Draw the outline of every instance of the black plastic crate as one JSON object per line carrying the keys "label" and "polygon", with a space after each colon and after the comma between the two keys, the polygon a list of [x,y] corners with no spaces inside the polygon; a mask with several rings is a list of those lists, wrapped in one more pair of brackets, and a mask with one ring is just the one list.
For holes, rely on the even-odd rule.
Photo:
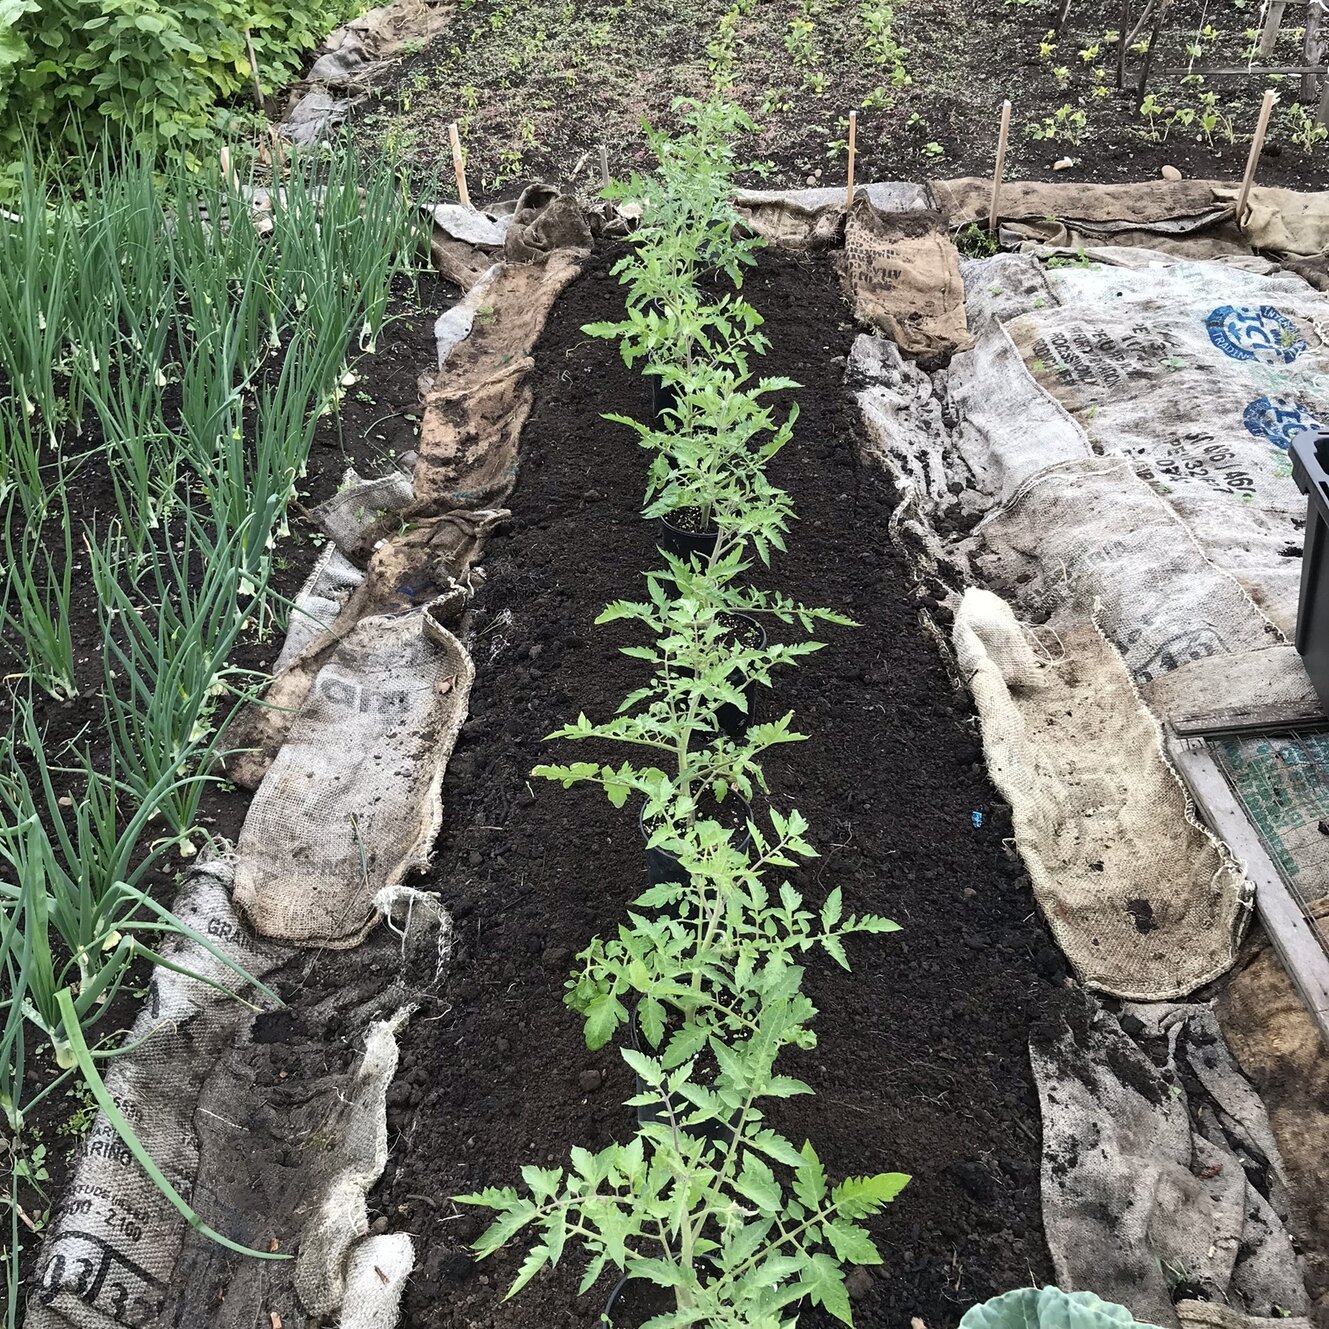
{"label": "black plastic crate", "polygon": [[1329,712],[1329,429],[1312,429],[1293,437],[1290,446],[1294,481],[1308,500],[1303,546],[1301,583],[1296,631],[1296,645],[1323,707]]}

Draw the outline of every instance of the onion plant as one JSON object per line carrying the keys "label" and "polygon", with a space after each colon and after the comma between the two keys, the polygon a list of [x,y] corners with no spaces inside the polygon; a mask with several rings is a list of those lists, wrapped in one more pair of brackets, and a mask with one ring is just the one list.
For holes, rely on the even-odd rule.
{"label": "onion plant", "polygon": [[[136,578],[129,578],[113,540],[100,544],[89,539],[88,550],[102,627],[106,725],[130,791],[145,802],[160,787],[154,806],[173,832],[188,839],[195,830],[205,782],[180,778],[211,769],[227,713],[217,709],[229,696],[231,710],[244,696],[235,686],[238,675],[225,664],[249,616],[266,590],[266,560],[248,569],[243,559],[244,528],[217,545],[194,515],[186,509],[182,520],[167,532],[159,552]],[[271,514],[255,513],[255,524],[266,528]]]}
{"label": "onion plant", "polygon": [[[149,874],[157,868],[170,842],[158,842],[142,854],[140,843],[165,781],[125,819],[118,806],[125,792],[115,773],[101,774],[85,750],[78,758],[81,798],[61,798],[30,707],[19,706],[17,733],[11,734],[3,753],[8,771],[0,780],[0,965],[0,1107],[14,1136],[21,1132],[24,1115],[62,1082],[62,1074],[23,1103],[25,1025],[36,1028],[49,1042],[60,1072],[78,1071],[121,1139],[190,1225],[235,1251],[265,1259],[278,1256],[238,1245],[207,1226],[158,1170],[101,1078],[97,1063],[130,1049],[100,1047],[89,1039],[138,960],[177,972],[257,1010],[243,993],[249,986],[279,1005],[275,994],[157,900],[146,887]],[[181,964],[163,944],[186,938],[235,976],[230,984]],[[35,770],[36,789],[25,771],[21,747]]]}
{"label": "onion plant", "polygon": [[[178,969],[150,946],[154,940],[180,935],[189,937],[240,978],[253,983],[273,1002],[278,999],[152,897],[145,885],[175,841],[162,839],[144,849],[140,842],[163,795],[183,777],[173,772],[161,778],[142,802],[129,796],[117,762],[104,774],[86,749],[76,753],[71,772],[52,766],[30,704],[18,704],[15,728],[3,745],[5,772],[0,775],[0,865],[0,895],[5,911],[4,954],[7,981],[0,999],[6,1010],[6,1026],[14,1035],[13,1011],[18,1010],[50,1040],[59,1068],[74,1066],[70,1025],[56,998],[68,989],[79,1028],[91,1028],[104,1015],[137,956]],[[22,1039],[18,1034],[0,1048],[0,1102],[13,1129],[21,1125]],[[133,809],[124,815],[122,801]]]}
{"label": "onion plant", "polygon": [[0,398],[0,497],[16,496],[29,519],[37,519],[45,508],[48,495],[43,472],[42,440],[32,416],[11,397],[7,400]]}
{"label": "onion plant", "polygon": [[[67,771],[45,752],[31,706],[18,706],[16,728],[0,749],[0,1101],[15,1133],[23,1122],[25,1024],[50,1041],[63,1074],[78,1072],[147,1172],[190,1223],[214,1238],[156,1168],[106,1092],[97,1067],[116,1051],[99,1043],[96,1028],[136,959],[176,968],[172,939],[187,938],[225,960],[156,898],[167,853],[188,850],[219,729],[238,677],[227,665],[240,630],[264,609],[272,547],[307,461],[317,418],[341,393],[349,352],[370,348],[385,316],[390,285],[413,261],[412,215],[392,170],[366,171],[351,153],[299,155],[270,192],[245,189],[215,161],[164,166],[110,143],[55,179],[30,154],[10,211],[0,218],[0,267],[24,279],[0,284],[0,497],[5,499],[3,622],[21,672],[57,696],[71,696],[75,683],[68,610],[82,544],[101,617],[109,768],[80,748]],[[67,503],[67,483],[81,466],[106,463],[117,500],[113,538],[78,530]]]}
{"label": "onion plant", "polygon": [[[13,495],[3,510],[4,577],[0,613],[10,648],[20,647],[19,674],[25,675],[51,696],[65,700],[76,695],[74,648],[70,624],[70,610],[73,587],[73,541],[65,488],[59,484],[49,500],[52,510],[35,520]],[[58,544],[51,549],[52,527]]]}

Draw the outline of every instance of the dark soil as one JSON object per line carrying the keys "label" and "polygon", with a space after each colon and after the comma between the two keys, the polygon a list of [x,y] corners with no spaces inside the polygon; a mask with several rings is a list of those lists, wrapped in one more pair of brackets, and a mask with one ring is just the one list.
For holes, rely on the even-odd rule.
{"label": "dark soil", "polygon": [[[747,185],[788,188],[844,182],[847,113],[856,107],[859,181],[991,175],[1002,99],[1013,102],[1007,177],[1110,182],[1157,179],[1165,163],[1192,177],[1240,181],[1264,88],[1276,85],[1280,97],[1260,166],[1261,183],[1322,189],[1329,178],[1329,146],[1292,107],[1299,102],[1313,123],[1318,95],[1300,99],[1300,79],[1204,73],[1222,67],[1246,68],[1247,31],[1261,23],[1258,3],[1215,7],[1202,0],[1178,0],[1168,11],[1148,85],[1153,111],[1141,115],[1136,86],[1143,57],[1128,53],[1125,89],[1115,87],[1118,6],[1072,6],[1061,37],[1051,36],[1062,0],[829,0],[696,0],[684,7],[665,0],[570,5],[560,0],[476,0],[459,6],[448,29],[407,59],[356,115],[356,135],[407,161],[418,181],[435,180],[451,198],[451,166],[444,124],[457,119],[466,148],[471,195],[478,203],[510,195],[521,181],[541,179],[589,192],[598,188],[598,148],[607,147],[612,174],[623,179],[648,162],[641,120],[672,128],[674,98],[706,96],[723,61],[730,58],[730,93],[759,126],[739,144]],[[1271,65],[1301,65],[1298,24],[1289,10]],[[887,16],[898,53],[871,39],[871,17]],[[1203,129],[1204,94],[1214,94],[1214,123]],[[729,42],[723,36],[724,15],[739,10]],[[1053,164],[1066,157],[1073,165],[1054,175]]]}
{"label": "dark soil", "polygon": [[[290,534],[275,554],[271,584],[278,623],[285,617],[277,597],[292,597],[306,577],[324,538],[300,513],[334,494],[348,465],[367,477],[383,473],[400,453],[415,447],[420,409],[417,375],[435,362],[434,320],[456,300],[456,290],[429,275],[416,286],[407,279],[398,279],[375,355],[360,356],[353,366],[360,381],[348,391],[337,412],[319,421],[298,502],[292,510]],[[91,582],[76,571],[71,630],[77,653],[79,697],[61,704],[34,690],[35,711],[53,765],[65,764],[58,754],[67,743],[88,747],[99,768],[106,768],[110,740],[101,719],[101,631]],[[45,1143],[47,1176],[40,1188],[20,1187],[20,1203],[27,1214],[40,1217],[62,1192],[76,1140],[88,1123],[81,1112],[88,1099],[78,1087],[43,1100],[26,1118],[24,1136],[29,1146]],[[103,462],[85,466],[69,489],[71,520],[76,532],[115,513],[115,495]],[[228,785],[209,786],[203,797],[200,822],[211,831],[234,841],[248,809],[251,793]],[[127,985],[96,1026],[96,1035],[112,1046],[135,1019],[147,969]],[[271,631],[261,639],[250,633],[237,646],[231,664],[261,674],[275,657],[282,636]],[[28,1092],[35,1093],[55,1075],[43,1039],[28,1039]],[[183,860],[171,855],[163,859],[147,884],[156,896],[169,904]],[[28,1275],[40,1251],[40,1238],[28,1234],[22,1250],[22,1274]],[[278,1029],[287,1012],[264,1017],[269,1030]],[[99,439],[85,429],[82,444],[92,447]],[[5,672],[18,666],[11,656],[5,660]]]}
{"label": "dark soil", "polygon": [[[954,1325],[968,1305],[1006,1289],[1052,1278],[1039,1219],[1039,1112],[1026,1049],[1032,1026],[1057,1018],[1066,970],[1039,923],[1019,862],[1007,849],[1010,820],[985,776],[974,715],[952,687],[933,641],[920,627],[908,571],[886,534],[894,498],[880,468],[860,461],[856,414],[841,382],[852,322],[827,264],[767,255],[745,287],[773,342],[762,370],[800,381],[797,438],[773,464],[773,477],[793,492],[800,519],[772,577],[787,593],[846,612],[864,626],[827,633],[828,648],[781,677],[767,707],[791,710],[811,741],[782,749],[768,764],[773,803],[807,814],[822,857],[794,880],[812,902],[839,883],[849,910],[886,913],[905,930],[850,946],[853,974],[813,962],[807,986],[819,1009],[819,1047],[786,1063],[818,1093],[782,1104],[775,1123],[796,1141],[811,1138],[834,1175],[898,1169],[915,1179],[877,1225],[885,1266],[854,1278],[857,1324],[897,1329],[917,1314],[933,1329]],[[574,953],[618,925],[645,878],[634,809],[614,810],[594,788],[562,789],[530,778],[536,762],[611,755],[541,739],[580,711],[606,718],[639,679],[638,665],[615,650],[629,638],[592,622],[605,602],[639,592],[642,571],[656,565],[652,528],[639,517],[646,463],[626,431],[599,418],[604,410],[645,411],[650,390],[607,343],[583,336],[582,324],[614,315],[621,299],[602,258],[558,302],[536,353],[535,406],[524,432],[512,521],[489,546],[486,584],[474,607],[476,676],[470,716],[444,782],[444,828],[430,880],[455,917],[456,946],[438,1004],[421,1011],[403,1036],[401,1070],[389,1096],[390,1164],[370,1203],[389,1224],[415,1234],[418,1264],[404,1300],[403,1329],[594,1325],[610,1283],[578,1299],[574,1257],[505,1305],[500,1298],[521,1260],[515,1247],[478,1267],[466,1252],[485,1220],[448,1197],[487,1186],[517,1184],[523,1163],[561,1164],[571,1144],[595,1147],[630,1134],[632,1077],[612,1046],[592,1055],[561,996]]]}

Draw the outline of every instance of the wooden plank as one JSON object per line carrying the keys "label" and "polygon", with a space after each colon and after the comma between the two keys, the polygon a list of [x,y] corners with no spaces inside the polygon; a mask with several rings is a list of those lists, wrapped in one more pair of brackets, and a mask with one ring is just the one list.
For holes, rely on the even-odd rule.
{"label": "wooden plank", "polygon": [[1293,733],[1329,728],[1329,720],[1318,702],[1308,699],[1300,703],[1261,704],[1256,702],[1243,706],[1227,704],[1206,710],[1175,714],[1170,717],[1172,730],[1180,737],[1216,737],[1252,733]]}
{"label": "wooden plank", "polygon": [[1254,77],[1272,74],[1289,75],[1314,75],[1326,72],[1326,63],[1317,65],[1245,66],[1206,67],[1202,65],[1167,67],[1155,71],[1160,78],[1201,74],[1207,77]]}
{"label": "wooden plank", "polygon": [[1299,904],[1203,739],[1168,736],[1168,753],[1207,821],[1242,864],[1256,891],[1256,903],[1262,922],[1288,974],[1319,1029],[1323,1040],[1329,1046],[1329,958]]}
{"label": "wooden plank", "polygon": [[1291,716],[1284,709],[1272,708],[1264,712],[1255,711],[1247,713],[1218,711],[1173,717],[1172,726],[1178,737],[1228,737],[1259,734],[1294,734],[1323,731],[1327,722],[1322,713]]}

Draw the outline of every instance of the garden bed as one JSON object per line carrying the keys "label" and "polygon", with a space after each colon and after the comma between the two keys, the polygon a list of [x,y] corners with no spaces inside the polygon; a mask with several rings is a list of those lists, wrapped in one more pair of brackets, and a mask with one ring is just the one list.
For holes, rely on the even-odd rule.
{"label": "garden bed", "polygon": [[[1152,77],[1150,112],[1142,115],[1135,88],[1142,56],[1131,52],[1125,91],[1115,88],[1116,43],[1107,41],[1120,12],[1073,5],[1060,40],[1049,38],[1061,5],[1055,0],[1009,0],[1003,4],[911,0],[701,0],[683,10],[662,0],[572,7],[555,0],[479,0],[459,8],[449,28],[403,63],[357,114],[356,135],[408,158],[423,180],[450,176],[449,148],[438,123],[458,119],[477,199],[539,177],[581,190],[594,187],[602,143],[618,177],[645,162],[639,121],[668,126],[675,97],[705,95],[714,77],[727,77],[732,95],[760,126],[740,141],[740,154],[754,165],[744,185],[789,188],[844,181],[847,113],[856,107],[859,180],[991,175],[1002,99],[1013,102],[1007,177],[1108,182],[1156,179],[1165,163],[1194,178],[1240,182],[1264,87],[1277,86],[1281,95],[1259,171],[1261,183],[1309,189],[1325,184],[1329,145],[1314,129],[1312,98],[1297,117],[1298,79],[1204,76],[1204,68],[1245,65],[1248,28],[1258,27],[1262,9],[1180,0],[1170,8],[1159,46]],[[1297,27],[1305,15],[1293,7],[1269,64],[1301,64]],[[1054,174],[1054,163],[1065,158],[1074,164]]]}
{"label": "garden bed", "polygon": [[[974,720],[919,621],[908,570],[886,532],[894,496],[882,470],[860,459],[856,412],[841,382],[853,324],[828,263],[766,254],[744,287],[773,343],[761,369],[801,383],[795,442],[772,463],[772,478],[793,494],[799,518],[773,573],[781,589],[809,603],[836,605],[863,626],[817,634],[829,645],[759,702],[766,719],[790,709],[815,740],[775,752],[766,764],[776,806],[798,806],[822,832],[821,858],[794,879],[813,903],[841,884],[848,910],[883,912],[904,931],[852,944],[853,975],[814,961],[808,988],[819,1010],[817,1050],[789,1060],[818,1096],[783,1103],[775,1125],[797,1143],[811,1136],[833,1174],[899,1169],[917,1178],[878,1223],[886,1265],[852,1276],[859,1325],[898,1325],[914,1314],[939,1329],[979,1299],[1051,1275],[1039,1220],[1039,1112],[1026,1050],[1031,1027],[1059,1010],[1066,969],[1035,916],[1005,814],[985,776]],[[587,339],[581,325],[619,314],[623,298],[601,254],[556,305],[536,352],[533,410],[524,430],[512,521],[497,533],[486,557],[487,582],[473,609],[475,676],[470,715],[444,784],[444,828],[429,879],[455,920],[455,945],[444,982],[402,1036],[402,1064],[389,1095],[390,1162],[370,1209],[417,1239],[417,1265],[402,1308],[407,1328],[593,1323],[604,1298],[599,1288],[578,1299],[570,1269],[533,1284],[517,1302],[499,1305],[518,1264],[515,1251],[476,1266],[465,1248],[485,1224],[447,1197],[511,1180],[519,1160],[561,1165],[569,1144],[599,1145],[630,1135],[632,1082],[614,1046],[587,1053],[579,1019],[560,1002],[573,957],[595,934],[610,935],[643,884],[642,848],[631,806],[615,813],[597,790],[558,791],[529,778],[536,762],[568,756],[543,736],[581,711],[602,719],[638,677],[615,629],[592,626],[605,602],[635,593],[654,557],[652,528],[639,516],[646,463],[627,430],[599,418],[606,409],[642,414],[648,387],[608,343]]]}

